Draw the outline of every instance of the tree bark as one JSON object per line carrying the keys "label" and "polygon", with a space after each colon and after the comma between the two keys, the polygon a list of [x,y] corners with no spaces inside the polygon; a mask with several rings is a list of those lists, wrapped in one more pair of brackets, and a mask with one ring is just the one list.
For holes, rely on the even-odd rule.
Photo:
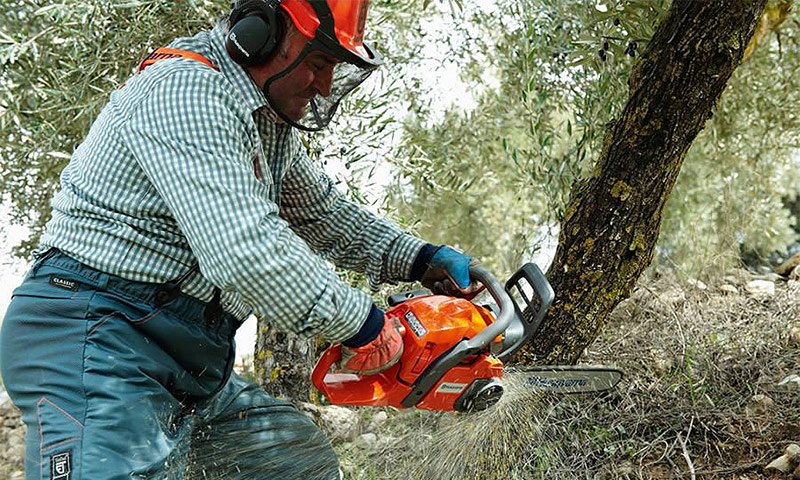
{"label": "tree bark", "polygon": [[316,345],[315,340],[304,340],[292,334],[281,332],[271,328],[265,320],[259,318],[254,360],[254,370],[257,382],[271,395],[294,402],[306,402],[315,400],[315,395],[310,382],[312,368],[314,364]]}
{"label": "tree bark", "polygon": [[547,275],[557,295],[539,335],[517,355],[517,361],[524,363],[575,363],[588,345],[595,339],[611,311],[629,295],[637,280],[652,260],[665,206],[689,147],[712,114],[732,73],[740,63],[765,8],[766,0],[675,0],[632,70],[628,83],[630,95],[620,117],[608,124],[601,155],[590,178],[575,183],[562,225],[555,260]]}

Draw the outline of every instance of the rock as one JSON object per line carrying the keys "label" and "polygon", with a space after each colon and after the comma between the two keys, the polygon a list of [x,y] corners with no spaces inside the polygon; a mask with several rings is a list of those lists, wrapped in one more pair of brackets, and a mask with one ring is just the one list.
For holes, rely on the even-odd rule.
{"label": "rock", "polygon": [[316,422],[318,421],[320,414],[319,407],[315,404],[304,402],[299,402],[297,405],[299,411],[305,414],[309,417]]}
{"label": "rock", "polygon": [[793,374],[786,377],[776,384],[779,386],[784,386],[789,389],[800,389],[800,375]]}
{"label": "rock", "polygon": [[377,447],[378,442],[378,438],[376,434],[372,433],[364,433],[359,436],[358,441],[367,447],[373,449]]}
{"label": "rock", "polygon": [[684,292],[679,289],[672,289],[664,292],[659,295],[659,299],[664,303],[668,305],[672,305],[685,302],[686,297]]}
{"label": "rock", "polygon": [[794,471],[792,476],[793,480],[800,480],[800,465],[798,465],[798,466]]}
{"label": "rock", "polygon": [[767,413],[775,406],[775,402],[768,396],[760,394],[752,396],[746,407],[745,411],[748,416],[757,415],[763,415]]}
{"label": "rock", "polygon": [[388,418],[388,414],[384,411],[380,411],[373,415],[367,427],[367,431],[374,431],[379,430],[382,425],[386,422]]}
{"label": "rock", "polygon": [[8,397],[6,393],[2,392],[0,395],[0,417],[20,417],[21,413]]}
{"label": "rock", "polygon": [[755,280],[759,280],[772,282],[785,281],[786,279],[778,274],[773,272],[768,273],[759,275],[752,278]]}
{"label": "rock", "polygon": [[699,280],[693,278],[689,278],[686,282],[700,290],[707,290],[707,285],[703,282]]}
{"label": "rock", "polygon": [[800,252],[798,252],[780,265],[775,270],[776,273],[783,276],[788,276],[800,263]]}
{"label": "rock", "polygon": [[766,474],[780,473],[788,473],[793,472],[794,468],[790,459],[787,455],[783,455],[772,461],[765,469]]}
{"label": "rock", "polygon": [[734,285],[739,283],[739,281],[737,277],[733,275],[727,275],[722,278],[722,281],[729,284]]}
{"label": "rock", "polygon": [[5,455],[7,460],[14,462],[19,461],[25,458],[25,444],[24,435],[21,431],[19,434],[12,434],[9,438],[6,447]]}
{"label": "rock", "polygon": [[765,280],[755,280],[748,282],[745,286],[746,291],[753,295],[758,296],[773,296],[775,292],[775,286],[774,282]]}
{"label": "rock", "polygon": [[654,348],[649,351],[652,359],[652,364],[654,371],[658,374],[663,375],[674,369],[674,358],[669,352],[663,349]]}
{"label": "rock", "polygon": [[398,442],[398,438],[391,436],[382,436],[378,438],[377,447],[380,451],[381,450],[394,447]]}
{"label": "rock", "polygon": [[324,430],[332,441],[349,441],[355,438],[359,421],[359,417],[356,412],[345,407],[336,406],[332,405],[328,406],[319,406],[309,403],[302,402],[298,404],[298,409],[309,417],[323,430]]}
{"label": "rock", "polygon": [[356,412],[344,407],[336,406],[328,406],[320,407],[320,420],[321,428],[327,432],[332,440],[352,440],[357,433],[357,429],[359,418]]}
{"label": "rock", "polygon": [[789,342],[791,346],[800,347],[800,326],[792,326],[790,329],[789,338]]}
{"label": "rock", "polygon": [[756,270],[757,274],[762,275],[773,273],[772,267],[771,269],[770,267],[763,265],[756,267]]}
{"label": "rock", "polygon": [[790,460],[796,464],[800,464],[800,445],[796,444],[789,444],[786,448],[784,453],[790,458]]}
{"label": "rock", "polygon": [[796,281],[800,280],[800,265],[798,265],[790,272],[788,276],[789,280]]}
{"label": "rock", "polygon": [[728,284],[724,284],[719,287],[720,291],[727,294],[732,294],[734,295],[739,293],[737,288],[732,285]]}

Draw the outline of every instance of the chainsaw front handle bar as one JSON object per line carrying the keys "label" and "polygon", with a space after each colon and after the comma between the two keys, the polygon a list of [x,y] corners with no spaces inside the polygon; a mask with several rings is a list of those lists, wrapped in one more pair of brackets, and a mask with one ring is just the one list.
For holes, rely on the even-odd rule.
{"label": "chainsaw front handle bar", "polygon": [[[501,360],[514,354],[527,343],[537,332],[555,296],[554,292],[546,277],[535,263],[526,263],[506,282],[505,289],[510,297],[513,289],[517,288],[520,297],[524,301],[524,305],[520,305],[515,302],[516,314],[513,322],[505,331],[505,335],[501,346],[502,350],[497,355]],[[533,292],[527,292],[521,280],[525,281]],[[523,308],[528,308],[528,315],[523,315]]]}
{"label": "chainsaw front handle bar", "polygon": [[485,329],[470,339],[466,341],[468,349],[480,349],[488,344],[494,339],[505,332],[515,318],[516,314],[515,304],[512,299],[503,287],[490,272],[480,265],[472,265],[469,269],[470,277],[485,286],[487,290],[493,298],[499,308],[499,313],[494,321]]}

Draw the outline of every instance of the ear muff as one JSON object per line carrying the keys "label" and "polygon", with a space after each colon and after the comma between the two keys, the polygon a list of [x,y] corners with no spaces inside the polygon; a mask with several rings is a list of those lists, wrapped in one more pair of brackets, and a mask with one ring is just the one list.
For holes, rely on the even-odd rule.
{"label": "ear muff", "polygon": [[230,27],[226,39],[226,48],[229,54],[234,61],[244,66],[251,66],[266,63],[275,49],[283,34],[283,23],[276,12],[282,0],[237,0],[232,7],[229,23]]}

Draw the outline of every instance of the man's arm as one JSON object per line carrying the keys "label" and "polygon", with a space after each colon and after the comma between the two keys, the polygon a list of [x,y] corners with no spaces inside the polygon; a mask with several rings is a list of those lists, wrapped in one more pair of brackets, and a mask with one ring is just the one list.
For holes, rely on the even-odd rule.
{"label": "man's arm", "polygon": [[249,113],[233,98],[229,87],[221,76],[201,65],[195,68],[179,69],[155,81],[133,114],[120,129],[123,139],[172,213],[198,261],[203,275],[214,284],[226,290],[239,292],[249,305],[279,328],[307,336],[321,335],[333,341],[340,341],[354,336],[364,323],[372,306],[371,298],[345,284],[278,215],[278,206],[269,200],[265,186],[256,179],[252,169],[252,156],[255,147],[249,140],[247,129]]}
{"label": "man's arm", "polygon": [[283,179],[281,199],[281,216],[287,220],[291,226],[317,253],[341,267],[367,274],[372,286],[388,281],[401,280],[418,280],[422,272],[412,272],[416,260],[431,248],[425,249],[426,243],[402,230],[391,221],[380,218],[366,209],[348,200],[338,191],[330,178],[310,160],[303,149],[299,148],[290,168]]}

